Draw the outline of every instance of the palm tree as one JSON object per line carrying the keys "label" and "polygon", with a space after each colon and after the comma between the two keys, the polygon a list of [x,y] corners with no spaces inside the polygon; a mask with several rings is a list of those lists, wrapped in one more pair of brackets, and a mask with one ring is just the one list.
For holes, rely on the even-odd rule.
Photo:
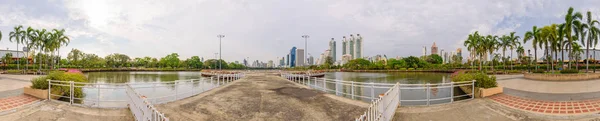
{"label": "palm tree", "polygon": [[[70,38],[64,34],[65,32],[65,30],[64,29],[58,30],[54,29],[55,34],[56,38],[56,49],[58,57],[58,61],[60,61],[60,49],[63,45],[67,47],[70,42]],[[59,66],[60,68],[60,64],[59,62]]]}
{"label": "palm tree", "polygon": [[[572,49],[576,62],[578,62],[579,59],[581,59],[581,56],[579,56],[583,53],[582,46],[576,43],[573,45],[573,51]],[[579,64],[577,63],[576,63],[576,70],[578,70],[578,68]]]}
{"label": "palm tree", "polygon": [[[570,58],[571,56],[572,58],[573,45],[577,44],[573,42],[574,40],[572,36],[572,32],[575,27],[574,26],[574,22],[578,20],[576,19],[580,19],[582,18],[582,14],[579,12],[577,12],[573,13],[573,7],[570,7],[566,16],[565,17],[564,34],[566,35],[567,41],[568,44],[571,49],[569,49]],[[571,61],[569,61],[569,69],[571,65]]]}
{"label": "palm tree", "polygon": [[512,60],[513,54],[514,53],[512,53],[515,47],[520,46],[521,43],[517,40],[521,38],[519,36],[515,36],[515,33],[517,32],[511,32],[509,36],[509,40],[511,44],[510,48],[511,52],[510,58],[511,60],[510,59],[511,65],[511,70],[513,70]]}
{"label": "palm tree", "polygon": [[33,47],[35,38],[34,39],[35,35],[34,36],[35,32],[35,29],[31,28],[33,27],[28,27],[25,31],[24,35],[26,35],[26,37],[24,37],[28,40],[23,43],[26,44],[27,48],[26,46],[28,52],[26,54],[27,61],[26,62],[26,70],[28,70],[29,62],[29,53]]}
{"label": "palm tree", "polygon": [[[577,20],[575,20],[574,22],[573,20],[574,26],[572,27],[574,27],[576,38],[577,36],[580,40],[581,44],[585,46],[585,36],[587,33],[586,29],[587,31],[588,26],[587,24],[581,21]],[[577,65],[578,65],[578,63],[580,62],[576,61]],[[579,56],[581,55],[577,55],[575,56]]]}
{"label": "palm tree", "polygon": [[[48,34],[46,31],[46,29],[41,29],[43,30],[36,30],[35,32],[35,36],[34,43],[33,45],[40,51],[37,53],[41,53],[45,48],[45,41],[47,41],[48,37],[47,38]],[[41,72],[41,67],[42,65],[41,60],[41,59],[38,55],[38,62],[39,66],[38,69],[38,73]]]}
{"label": "palm tree", "polygon": [[[487,35],[483,40],[485,41],[483,41],[483,45],[482,47],[486,48],[482,50],[484,50],[484,54],[486,52],[488,52],[491,57],[493,53],[497,48],[498,46],[497,42],[498,44],[497,38],[498,40],[498,36]],[[492,73],[494,72],[494,68],[493,61],[491,61],[491,69]]]}
{"label": "palm tree", "polygon": [[508,37],[510,36],[504,35],[498,39],[500,39],[500,40],[498,44],[499,47],[502,48],[502,59],[504,64],[503,69],[506,70],[506,62],[505,60],[507,59],[505,55],[505,53],[506,49],[511,47],[514,44],[512,44],[510,39],[512,39]]}
{"label": "palm tree", "polygon": [[[478,41],[479,35],[477,31],[472,34],[468,35],[467,41],[466,39],[463,44],[465,47],[466,45],[467,50],[469,50],[472,55],[479,55],[479,52],[477,51],[479,47],[478,45],[481,44]],[[474,65],[473,63],[470,65]],[[474,61],[474,56],[473,59]]]}
{"label": "palm tree", "polygon": [[519,60],[521,60],[523,53],[524,55],[525,49],[524,50],[523,46],[520,45],[516,48],[516,52],[518,53],[518,58],[520,63],[521,61]]}
{"label": "palm tree", "polygon": [[[21,43],[23,36],[24,38],[23,33],[25,31],[21,30],[24,28],[22,27],[24,26],[20,25],[15,27],[14,28],[13,32],[10,32],[9,35],[10,36],[9,41],[12,42],[13,42],[13,39],[17,44],[17,55],[15,57],[19,58],[19,52],[18,54],[19,44]],[[17,66],[18,70],[20,70],[19,63],[19,61],[17,61]]]}
{"label": "palm tree", "polygon": [[[531,31],[527,31],[524,36],[523,43],[525,44],[528,40],[532,40],[533,44],[532,43],[534,50],[534,61],[537,66],[537,46],[536,46],[539,42],[541,40],[537,39],[539,38],[540,31],[541,30],[536,27],[538,26],[533,26],[532,30]],[[536,70],[538,69],[536,65]]]}
{"label": "palm tree", "polygon": [[[588,26],[588,35],[587,42],[583,43],[583,41],[582,42],[586,47],[586,72],[588,72],[589,68],[589,59],[590,61],[589,54],[589,50],[590,46],[594,46],[598,43],[597,42],[597,39],[592,39],[594,38],[598,38],[593,36],[598,33],[600,31],[596,26],[597,23],[600,23],[596,20],[591,19],[593,18],[590,11],[588,11],[587,14],[587,19],[586,23]],[[592,42],[594,40],[596,40],[596,41]],[[583,40],[583,38],[581,39]]]}

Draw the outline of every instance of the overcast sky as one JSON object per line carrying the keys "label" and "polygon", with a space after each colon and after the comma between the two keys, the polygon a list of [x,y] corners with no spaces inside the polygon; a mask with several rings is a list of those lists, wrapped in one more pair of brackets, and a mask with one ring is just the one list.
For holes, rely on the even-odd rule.
{"label": "overcast sky", "polygon": [[[0,48],[16,49],[16,44],[8,42],[8,34],[15,25],[31,26],[35,28],[65,28],[72,41],[68,46],[61,49],[61,55],[66,55],[73,47],[88,53],[95,53],[103,57],[111,53],[120,53],[135,57],[149,56],[154,57],[161,57],[174,52],[179,53],[182,59],[196,55],[206,58],[214,58],[214,53],[219,51],[217,34],[224,34],[222,56],[227,61],[241,60],[248,56],[252,60],[258,59],[262,61],[272,60],[286,55],[292,47],[304,48],[303,34],[311,35],[308,41],[308,52],[316,56],[325,51],[329,40],[334,37],[338,42],[338,60],[341,55],[341,37],[360,33],[364,38],[364,56],[372,56],[383,53],[389,57],[416,55],[421,55],[421,48],[436,42],[440,49],[451,50],[458,48],[464,48],[462,42],[470,32],[479,31],[484,34],[505,34],[515,30],[520,36],[534,25],[542,26],[551,23],[562,23],[568,7],[573,6],[577,12],[592,11],[596,17],[600,15],[600,0],[571,1],[567,0],[411,0],[204,0],[29,0],[0,0],[0,29],[3,35]],[[532,47],[527,44],[526,49]]]}

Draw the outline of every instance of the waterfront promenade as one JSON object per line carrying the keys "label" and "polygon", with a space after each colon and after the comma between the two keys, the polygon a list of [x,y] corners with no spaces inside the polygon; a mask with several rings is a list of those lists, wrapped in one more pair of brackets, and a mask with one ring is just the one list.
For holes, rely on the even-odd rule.
{"label": "waterfront promenade", "polygon": [[166,104],[158,105],[157,108],[172,120],[217,120],[221,121],[228,120],[267,120],[271,121],[316,120],[328,121],[331,120],[352,120],[364,112],[369,103],[339,97],[316,90],[311,89],[284,79],[275,75],[271,75],[263,73],[249,73],[243,78],[226,85],[201,94],[197,96]]}

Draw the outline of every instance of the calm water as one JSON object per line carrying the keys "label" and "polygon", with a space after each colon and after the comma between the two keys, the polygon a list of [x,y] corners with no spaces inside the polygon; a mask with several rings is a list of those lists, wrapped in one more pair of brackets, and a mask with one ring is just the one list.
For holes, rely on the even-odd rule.
{"label": "calm water", "polygon": [[[371,83],[369,82],[380,83],[385,83],[394,84],[398,82],[402,84],[425,84],[429,83],[433,84],[440,83],[450,83],[450,74],[446,73],[430,73],[408,72],[330,72],[325,75],[325,78],[330,79]],[[401,86],[401,100],[427,100],[427,95],[429,94],[430,99],[451,97],[450,96],[452,90],[455,95],[464,95],[464,92],[458,88],[441,87],[433,86],[428,90],[426,88],[414,89],[414,87],[425,87],[421,85],[409,87],[407,86]],[[346,85],[339,83],[329,83],[325,86],[330,89],[329,93],[350,98],[353,98],[350,94],[360,95],[370,97],[374,94],[374,97],[384,93],[389,89],[383,88],[358,87],[354,87],[354,93],[352,90],[352,86]],[[403,101],[401,105],[424,105],[428,103],[425,101]],[[442,100],[432,100],[429,104],[436,104],[450,102],[450,99],[446,99]],[[312,86],[317,88],[323,87],[322,82],[319,81],[315,82],[311,82]],[[354,97],[356,99],[367,101],[371,100],[369,99]],[[465,99],[463,98],[457,98],[455,100]],[[342,94],[347,93],[349,94]]]}
{"label": "calm water", "polygon": [[[200,72],[91,72],[89,73],[85,73],[91,83],[104,84],[112,83],[113,84],[132,84],[132,87],[150,87],[157,86],[153,88],[135,88],[137,92],[150,98],[159,97],[163,97],[174,93],[178,91],[181,92],[189,91],[193,88],[198,90],[201,89],[207,89],[212,86],[216,86],[215,84],[203,83],[202,85],[197,83],[195,84],[190,83],[188,84],[174,85],[174,83],[148,84],[141,84],[139,83],[162,82],[173,82],[179,80],[201,79]],[[103,107],[121,106],[127,103],[122,101],[127,100],[126,91],[122,85],[87,85],[82,89],[85,95],[83,105],[99,105]],[[172,97],[167,97],[164,99],[171,98]],[[98,99],[100,99],[100,103],[98,103]]]}

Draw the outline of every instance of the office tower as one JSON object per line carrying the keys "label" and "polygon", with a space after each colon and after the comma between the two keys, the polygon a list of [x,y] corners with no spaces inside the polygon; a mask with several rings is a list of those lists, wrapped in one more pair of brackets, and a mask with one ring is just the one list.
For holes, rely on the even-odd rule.
{"label": "office tower", "polygon": [[292,47],[291,51],[290,49],[289,60],[289,67],[295,67],[296,65],[297,59],[296,61],[297,55],[296,51],[297,49],[296,47]]}
{"label": "office tower", "polygon": [[354,54],[355,54],[354,49],[355,49],[354,44],[355,46],[354,42],[355,44],[355,38],[351,33],[350,38],[350,39],[348,43],[349,44],[348,49],[348,51],[349,49],[348,54],[352,55],[353,59],[354,59],[356,58]]}
{"label": "office tower", "polygon": [[331,56],[333,61],[336,61],[337,60],[336,55],[336,41],[335,43],[334,38],[331,38],[331,41],[329,43],[330,56]]}
{"label": "office tower", "polygon": [[422,56],[427,56],[427,54],[426,51],[427,53],[426,47],[427,46],[423,46],[422,52]]}
{"label": "office tower", "polygon": [[348,41],[345,36],[343,36],[342,43],[342,55],[348,54],[347,51],[349,51],[348,48]]}
{"label": "office tower", "polygon": [[296,66],[304,66],[305,64],[304,49],[296,49]]}
{"label": "office tower", "polygon": [[354,44],[355,50],[354,48],[355,54],[353,55],[357,56],[354,58],[362,58],[363,56],[363,38],[359,35],[361,34],[357,34],[357,37],[355,41],[355,46]]}
{"label": "office tower", "polygon": [[434,42],[431,48],[431,54],[438,54],[438,48],[435,42]]}
{"label": "office tower", "polygon": [[462,56],[462,49],[461,48],[457,48],[456,52],[457,50],[456,54],[460,59]]}

